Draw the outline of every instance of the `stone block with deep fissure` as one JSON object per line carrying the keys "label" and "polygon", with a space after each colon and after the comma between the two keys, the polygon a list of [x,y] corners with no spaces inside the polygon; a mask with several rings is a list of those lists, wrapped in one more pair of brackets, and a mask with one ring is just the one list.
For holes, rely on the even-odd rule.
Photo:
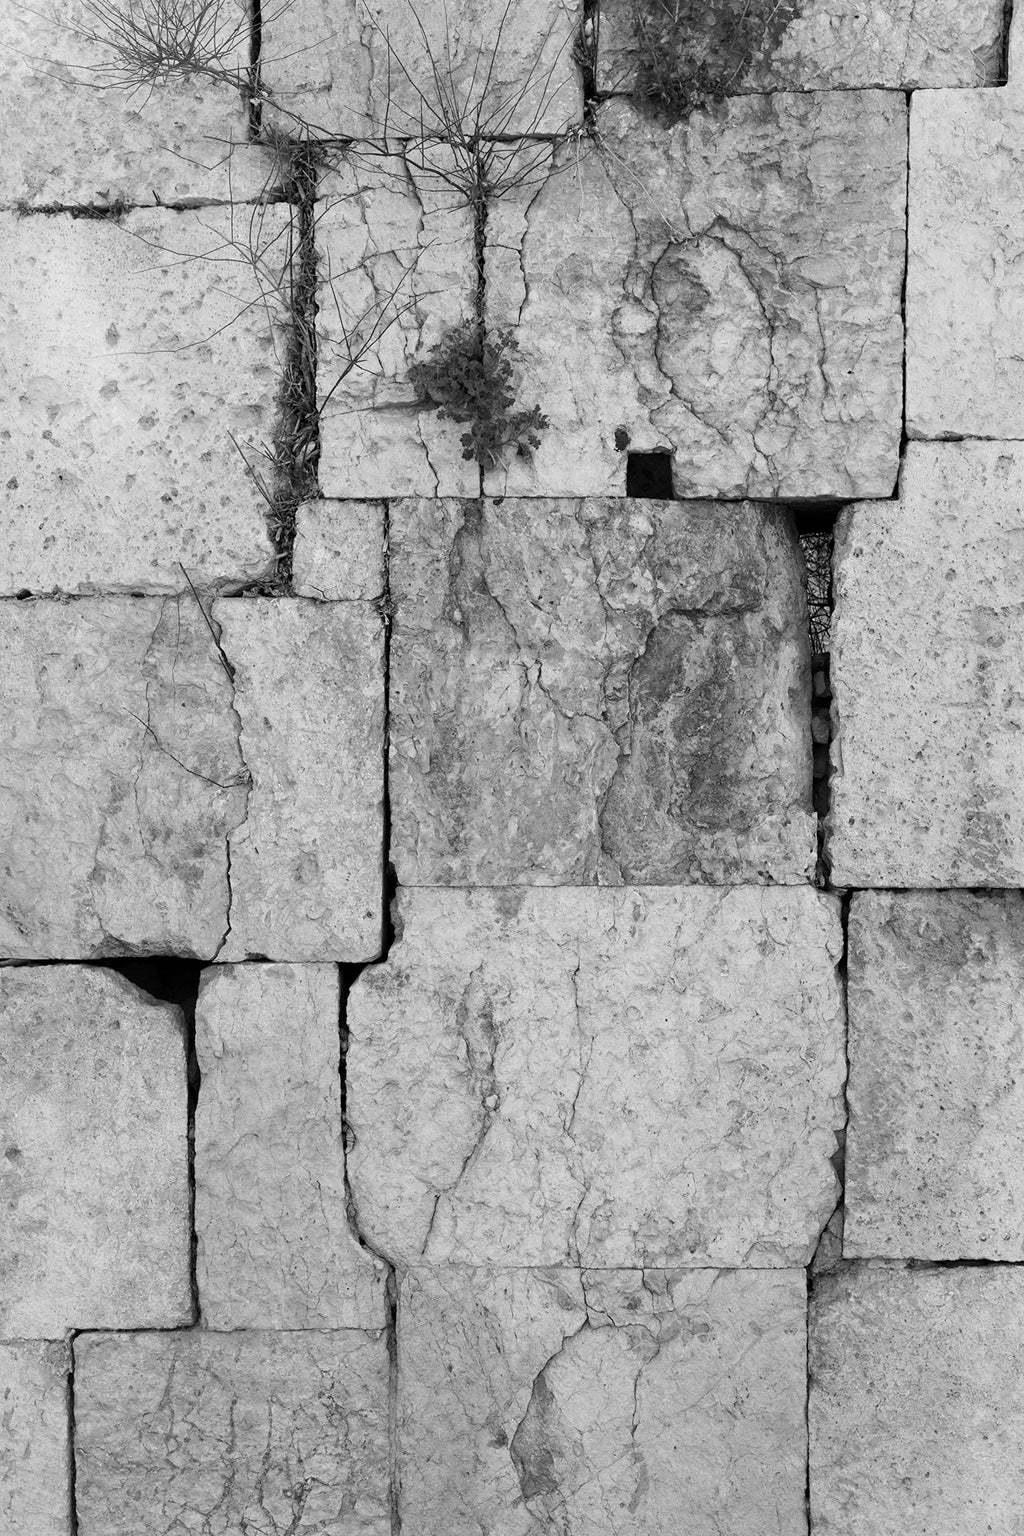
{"label": "stone block with deep fissure", "polygon": [[787,516],[769,507],[654,502],[519,500],[461,502],[423,499],[391,506],[391,590],[395,611],[390,694],[392,855],[402,885],[800,883],[810,878],[816,844],[811,809],[810,661],[802,564]]}

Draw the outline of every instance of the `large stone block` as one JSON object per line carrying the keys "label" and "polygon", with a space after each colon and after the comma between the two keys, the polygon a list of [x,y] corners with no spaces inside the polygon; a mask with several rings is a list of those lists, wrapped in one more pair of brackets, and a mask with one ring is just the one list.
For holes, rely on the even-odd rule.
{"label": "large stone block", "polygon": [[391,590],[396,612],[391,662],[391,792],[394,861],[400,883],[468,885],[621,883],[646,884],[804,882],[814,867],[815,835],[811,810],[810,663],[802,569],[795,538],[784,514],[762,506],[512,499],[501,502],[404,501],[391,507]]}
{"label": "large stone block", "polygon": [[71,1362],[70,1350],[66,1343],[26,1341],[0,1345],[0,1527],[6,1536],[72,1536],[68,1376]]}
{"label": "large stone block", "polygon": [[140,1532],[270,1532],[304,1536],[389,1536],[387,1361],[384,1339],[354,1331],[84,1335],[75,1341],[76,1488],[79,1536],[140,1536]]}
{"label": "large stone block", "polygon": [[396,908],[400,937],[385,965],[362,972],[349,997],[348,1115],[353,1137],[348,1164],[361,1229],[372,1246],[398,1262],[544,1265],[781,1267],[806,1263],[835,1204],[837,1184],[830,1161],[843,1117],[843,1007],[835,969],[842,947],[837,903],[810,890],[690,889],[667,891],[401,891]]}
{"label": "large stone block", "polygon": [[831,671],[834,735],[829,849],[835,885],[858,887],[1021,886],[1024,882],[1024,778],[1021,773],[1021,732],[1024,727],[1024,638],[1019,616],[1024,595],[1024,456],[1015,444],[976,443],[911,445],[906,454],[898,502],[854,506],[843,513],[837,526]]}
{"label": "large stone block", "polygon": [[628,450],[672,450],[675,495],[738,497],[890,496],[896,479],[902,423],[902,325],[907,127],[905,102],[895,93],[867,91],[736,98],[712,118],[699,113],[669,129],[651,122],[623,102],[607,103],[598,113],[600,143],[582,155],[576,143],[554,150],[548,178],[538,170],[526,185],[494,203],[487,222],[487,313],[490,327],[514,326],[520,350],[522,404],[540,403],[551,424],[530,461],[510,454],[484,481],[491,494],[564,495],[624,494]]}
{"label": "large stone block", "polygon": [[421,1536],[522,1536],[543,1530],[570,1536],[617,1536],[624,1531],[673,1536],[681,1530],[730,1536],[778,1530],[792,1536],[805,1532],[805,1281],[802,1273],[629,1270],[414,1270],[404,1279],[399,1310],[399,1462],[403,1524]]}
{"label": "large stone block", "polygon": [[0,1193],[5,1220],[0,1266],[0,1337],[59,1338],[68,1328],[172,1328],[193,1321],[189,1271],[190,1231],[185,1043],[181,1010],[154,1001],[111,972],[78,966],[0,968],[0,1100],[4,1139]]}
{"label": "large stone block", "polygon": [[[162,592],[187,590],[185,571],[198,586],[245,582],[267,572],[272,556],[263,501],[235,444],[272,438],[278,371],[271,315],[245,253],[251,210],[208,209],[201,213],[163,210],[130,212],[120,221],[0,214],[0,315],[6,335],[4,385],[8,397],[0,449],[5,494],[0,502],[0,528],[6,552],[1,592]],[[277,261],[285,214],[269,207],[256,215],[267,262]]]}
{"label": "large stone block", "polygon": [[878,893],[855,894],[849,924],[849,985],[850,1117],[846,1162],[844,1253],[851,1256],[1022,1261],[1024,1252],[1024,899],[1019,892],[977,895],[964,892]]}
{"label": "large stone block", "polygon": [[212,1329],[382,1327],[384,1323],[384,1267],[357,1244],[348,1226],[339,1065],[339,972],[328,965],[247,965],[217,968],[203,975],[196,1014],[196,1048],[202,1079],[195,1124],[195,1210],[199,1301],[204,1325]]}
{"label": "large stone block", "polygon": [[810,1484],[812,1529],[822,1536],[937,1536],[1015,1536],[1020,1528],[1020,1489],[1024,1480],[1024,1272],[1011,1266],[922,1268],[857,1265],[816,1282],[812,1299],[810,1337]]}

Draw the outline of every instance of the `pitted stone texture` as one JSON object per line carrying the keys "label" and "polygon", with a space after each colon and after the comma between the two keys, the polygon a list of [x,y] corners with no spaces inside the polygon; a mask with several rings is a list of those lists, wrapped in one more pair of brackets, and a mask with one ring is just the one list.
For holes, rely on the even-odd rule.
{"label": "pitted stone texture", "polygon": [[416,7],[375,0],[295,0],[271,15],[262,28],[263,80],[277,102],[314,124],[320,134],[375,139],[415,140],[425,135],[478,131],[484,135],[554,133],[582,124],[582,89],[574,52],[575,35],[583,20],[581,0],[518,0],[451,0],[443,7]]}
{"label": "pitted stone texture", "polygon": [[1021,773],[1021,733],[1024,728],[1024,633],[1019,622],[1024,588],[1024,452],[1012,443],[910,444],[905,459],[899,502],[850,507],[839,518],[836,537],[831,673],[834,736],[829,849],[836,886],[929,887],[1024,886],[1024,780]]}
{"label": "pitted stone texture", "polygon": [[849,931],[850,1120],[846,1159],[844,1252],[848,1257],[875,1256],[952,1260],[976,1258],[1020,1262],[1024,1256],[1024,899],[1020,893],[856,893],[852,902]]}
{"label": "pitted stone texture", "polygon": [[252,781],[245,817],[230,836],[230,926],[220,960],[256,959],[362,961],[379,955],[382,941],[384,689],[382,622],[369,604],[322,604],[300,599],[219,599],[212,611],[234,674],[234,707],[241,727],[239,745]]}
{"label": "pitted stone texture", "polygon": [[71,1353],[66,1343],[21,1341],[0,1346],[0,1527],[6,1536],[72,1536],[68,1390]]}
{"label": "pitted stone texture", "polygon": [[335,965],[245,965],[208,970],[202,979],[196,1015],[196,1048],[202,1079],[195,1129],[197,1268],[199,1300],[204,1326],[213,1329],[381,1328],[384,1323],[384,1267],[358,1246],[348,1227],[339,1071],[339,976]]}
{"label": "pitted stone texture", "polygon": [[411,885],[585,884],[796,883],[808,880],[814,861],[806,608],[798,546],[784,514],[762,506],[508,499],[501,502],[402,501],[391,507],[391,590],[396,612],[391,661],[391,793],[394,859],[400,883]]}
{"label": "pitted stone texture", "polygon": [[[278,372],[271,322],[246,259],[225,246],[232,229],[248,228],[249,212],[210,209],[199,212],[137,211],[120,221],[0,215],[0,321],[6,333],[6,420],[0,430],[0,474],[7,489],[0,504],[0,533],[6,550],[1,592],[159,592],[188,590],[185,572],[199,587],[248,580],[267,572],[272,555],[262,500],[235,446],[272,435]],[[269,207],[259,214],[267,242],[284,230],[282,209]]]}
{"label": "pitted stone texture", "polygon": [[905,240],[906,106],[895,93],[867,91],[736,98],[711,117],[701,112],[669,129],[645,119],[624,102],[607,103],[598,113],[599,145],[580,158],[576,144],[553,151],[556,174],[497,201],[488,218],[487,314],[490,327],[513,326],[519,345],[522,404],[540,403],[551,424],[531,460],[512,458],[485,477],[488,492],[535,495],[624,494],[627,452],[672,448],[676,496],[890,496],[896,479],[902,422],[902,288]]}
{"label": "pitted stone texture", "polygon": [[629,1270],[414,1270],[404,1279],[399,1310],[399,1461],[403,1525],[423,1536],[524,1536],[544,1529],[570,1536],[619,1536],[624,1531],[673,1536],[682,1530],[728,1536],[780,1530],[792,1536],[805,1532],[805,1281],[802,1273]]}
{"label": "pitted stone texture", "polygon": [[212,957],[224,935],[228,902],[227,835],[245,816],[246,784],[229,679],[194,598],[90,598],[69,602],[0,602],[0,716],[5,722],[0,758],[0,952],[7,958],[79,958],[139,954]]}
{"label": "pitted stone texture", "polygon": [[911,114],[907,308],[907,431],[912,438],[971,436],[996,439],[1024,438],[1024,289],[1018,271],[1021,230],[1024,225],[1024,180],[1020,147],[1024,124],[1024,99],[1020,84],[997,92],[938,93],[914,97]]}
{"label": "pitted stone texture", "polygon": [[318,370],[322,447],[317,477],[326,498],[359,498],[410,495],[477,495],[480,474],[476,462],[464,460],[461,440],[465,427],[440,419],[434,406],[417,407],[417,395],[409,379],[409,364],[422,360],[449,330],[472,317],[476,284],[471,213],[463,198],[437,172],[454,172],[447,150],[426,148],[401,156],[355,156],[323,181],[317,215],[317,240],[326,281],[318,303]]}
{"label": "pitted stone texture", "polygon": [[396,909],[400,936],[386,964],[362,972],[349,997],[348,1116],[353,1135],[348,1165],[362,1232],[373,1247],[400,1263],[549,1264],[783,1267],[806,1263],[835,1204],[834,1131],[843,1121],[843,1008],[835,968],[842,949],[838,905],[810,890],[667,891],[400,891]]}
{"label": "pitted stone texture", "polygon": [[1024,1480],[1024,1273],[1010,1266],[922,1268],[856,1265],[817,1282],[812,1293],[810,1339],[810,1481],[812,1529],[824,1536],[909,1536],[1015,1536],[1020,1528],[1020,1489]]}
{"label": "pitted stone texture", "polygon": [[[659,7],[659,0],[647,0],[642,9],[663,25],[662,16],[676,14],[680,64],[703,65],[704,73],[728,96],[756,92],[867,88],[970,87],[996,84],[1001,78],[1004,18],[1003,0],[821,0],[748,0],[738,13],[733,0],[683,0],[683,4]],[[641,86],[633,5],[627,0],[601,0],[597,88],[603,92],[636,92]]]}
{"label": "pitted stone texture", "polygon": [[293,556],[293,588],[298,595],[320,600],[377,600],[383,595],[385,544],[384,506],[380,502],[320,500],[303,503],[298,509]]}
{"label": "pitted stone texture", "polygon": [[179,1009],[155,1002],[112,972],[78,966],[0,968],[0,1118],[4,1126],[0,1200],[4,1213],[4,1239],[0,1257],[0,1337],[54,1338],[73,1328],[156,1328],[186,1325],[192,1321],[189,1269],[190,1226],[187,1133],[187,1089],[183,1018]]}
{"label": "pitted stone texture", "polygon": [[79,1536],[139,1536],[140,1527],[168,1533],[287,1533],[300,1536],[388,1536],[388,1366],[384,1339],[356,1332],[162,1333],[80,1337],[76,1342],[76,1489]]}

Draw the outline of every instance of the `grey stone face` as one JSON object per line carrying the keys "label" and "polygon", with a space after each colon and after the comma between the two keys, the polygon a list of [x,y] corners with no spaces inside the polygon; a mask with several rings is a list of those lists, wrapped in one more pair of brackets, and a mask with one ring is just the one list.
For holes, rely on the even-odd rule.
{"label": "grey stone face", "polygon": [[68,1376],[71,1362],[70,1348],[63,1342],[22,1341],[0,1344],[0,1525],[6,1536],[71,1536]]}
{"label": "grey stone face", "polygon": [[381,598],[384,588],[385,534],[383,503],[375,502],[317,500],[305,503],[298,508],[293,556],[293,587],[298,595],[319,600],[375,600]]}

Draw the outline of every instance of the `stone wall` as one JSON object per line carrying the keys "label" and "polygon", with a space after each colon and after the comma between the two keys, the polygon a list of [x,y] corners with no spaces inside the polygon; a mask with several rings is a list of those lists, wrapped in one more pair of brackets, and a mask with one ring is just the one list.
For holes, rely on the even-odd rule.
{"label": "stone wall", "polygon": [[25,1536],[1018,1536],[1024,1484],[1024,907],[1024,66],[1003,0],[604,0],[292,2],[267,14],[221,0],[215,26],[155,62],[117,56],[109,19],[170,14],[74,0],[55,14],[3,0],[0,296],[4,325],[0,595],[0,1534]]}

